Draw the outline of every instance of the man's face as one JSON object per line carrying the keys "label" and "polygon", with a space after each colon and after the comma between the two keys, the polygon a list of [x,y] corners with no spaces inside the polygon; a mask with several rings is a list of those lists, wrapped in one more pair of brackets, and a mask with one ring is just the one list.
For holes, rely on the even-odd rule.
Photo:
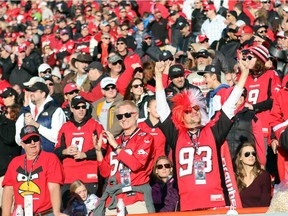
{"label": "man's face", "polygon": [[262,37],[267,37],[267,29],[264,27],[262,27],[257,30],[257,34],[258,34]]}
{"label": "man's face", "polygon": [[113,63],[109,63],[108,65],[112,72],[115,72],[120,73],[122,70],[122,61],[119,60],[119,61]]}
{"label": "man's face", "polygon": [[125,26],[125,25],[121,27],[121,33],[123,36],[127,36],[128,34],[128,30],[129,30],[128,26]]}
{"label": "man's face", "polygon": [[184,111],[183,121],[187,129],[193,129],[200,126],[201,122],[201,115],[199,106],[193,106],[188,108],[186,109],[188,110]]}
{"label": "man's face", "polygon": [[79,90],[75,89],[77,90],[74,90],[65,94],[65,99],[69,100],[67,101],[70,102],[71,102],[73,98],[74,97],[78,95],[79,95]]}
{"label": "man's face", "polygon": [[204,81],[205,81],[208,88],[211,89],[212,89],[215,78],[214,76],[216,76],[214,74],[206,73],[202,76],[204,77]]}
{"label": "man's face", "polygon": [[160,12],[157,12],[155,15],[156,20],[157,19],[160,19],[162,16]]}
{"label": "man's face", "polygon": [[41,143],[40,138],[39,136],[32,136],[30,137],[24,141],[21,142],[21,145],[25,151],[26,154],[29,155],[37,155],[40,151],[41,148],[40,141]]}
{"label": "man's face", "polygon": [[211,61],[209,57],[199,56],[200,57],[196,57],[197,70],[202,70],[202,72],[209,63],[210,65],[210,61]]}
{"label": "man's face", "polygon": [[75,65],[77,69],[77,72],[81,74],[85,74],[87,72],[84,70],[88,65],[88,63],[86,62],[81,62],[77,61],[76,60]]}
{"label": "man's face", "polygon": [[139,115],[136,111],[136,109],[134,109],[129,105],[124,105],[120,107],[119,108],[117,114],[131,113],[131,117],[130,118],[126,118],[124,115],[123,118],[120,120],[118,120],[120,125],[123,129],[123,130],[127,130],[131,129],[135,127],[137,127],[137,120]]}
{"label": "man's face", "polygon": [[181,35],[184,36],[189,32],[189,26],[185,26],[184,28],[180,30]]}
{"label": "man's face", "polygon": [[54,83],[49,80],[46,80],[45,82],[49,90],[49,95],[52,95],[54,92]]}
{"label": "man's face", "polygon": [[239,38],[241,44],[242,44],[246,41],[250,40],[252,36],[252,34],[245,33],[237,37]]}
{"label": "man's face", "polygon": [[195,10],[196,9],[200,9],[202,6],[202,2],[199,0],[195,0],[194,3]]}
{"label": "man's face", "polygon": [[81,31],[81,35],[84,37],[86,37],[89,33],[88,27],[84,27]]}
{"label": "man's face", "polygon": [[267,1],[262,1],[261,4],[262,8],[263,8],[268,11],[270,8],[271,1],[269,0],[265,0]]}
{"label": "man's face", "polygon": [[36,90],[35,92],[31,92],[31,102],[35,104],[36,104],[41,101],[45,98],[45,92],[43,92],[40,90]]}
{"label": "man's face", "polygon": [[123,52],[127,47],[127,45],[122,41],[120,41],[116,43],[117,50],[120,52]]}
{"label": "man's face", "polygon": [[105,99],[113,99],[115,98],[117,94],[117,90],[115,85],[108,85],[103,89],[102,90],[103,95],[107,98]]}
{"label": "man's face", "polygon": [[86,109],[86,104],[84,103],[79,103],[78,105],[72,108],[71,109],[72,112],[75,120],[78,122],[81,122],[84,118],[86,114],[87,110]]}
{"label": "man's face", "polygon": [[64,35],[60,35],[60,37],[63,43],[64,42],[65,42],[69,40],[69,35],[67,34],[62,34]]}
{"label": "man's face", "polygon": [[184,87],[185,82],[185,78],[183,74],[182,75],[178,75],[171,78],[172,83],[178,88],[179,88],[179,89]]}

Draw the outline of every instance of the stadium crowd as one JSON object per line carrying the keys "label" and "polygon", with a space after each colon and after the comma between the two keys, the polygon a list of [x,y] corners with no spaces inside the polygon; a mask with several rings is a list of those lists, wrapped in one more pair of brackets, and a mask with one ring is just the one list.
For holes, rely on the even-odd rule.
{"label": "stadium crowd", "polygon": [[115,215],[117,211],[117,201],[122,198],[129,214],[160,212],[187,211],[233,206],[237,208],[269,206],[275,184],[288,178],[288,111],[285,107],[288,103],[288,5],[285,0],[214,0],[134,0],[9,0],[1,1],[0,12],[0,185],[1,216],[10,216],[20,204],[28,215]]}

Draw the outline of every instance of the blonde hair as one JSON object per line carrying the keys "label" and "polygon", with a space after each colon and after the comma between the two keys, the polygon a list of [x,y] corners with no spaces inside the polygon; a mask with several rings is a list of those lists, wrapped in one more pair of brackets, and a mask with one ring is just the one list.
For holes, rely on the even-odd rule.
{"label": "blonde hair", "polygon": [[73,182],[70,186],[70,191],[71,193],[75,193],[76,189],[81,186],[84,185],[85,186],[84,182],[81,181],[81,180],[77,180]]}

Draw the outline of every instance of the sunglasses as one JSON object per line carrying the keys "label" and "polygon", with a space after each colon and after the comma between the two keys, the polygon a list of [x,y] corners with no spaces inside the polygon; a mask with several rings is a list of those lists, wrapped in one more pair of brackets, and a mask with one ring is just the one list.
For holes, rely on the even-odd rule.
{"label": "sunglasses", "polygon": [[271,1],[264,1],[260,3],[265,4],[269,3],[270,5]]}
{"label": "sunglasses", "polygon": [[111,64],[114,65],[114,66],[118,64],[120,64],[121,66],[122,62],[121,60],[118,61]]}
{"label": "sunglasses", "polygon": [[54,84],[52,83],[49,83],[45,85],[49,86],[54,86]]}
{"label": "sunglasses", "polygon": [[117,45],[124,45],[124,43],[122,42],[118,42]]}
{"label": "sunglasses", "polygon": [[165,167],[167,169],[171,168],[171,164],[160,164],[156,165],[157,169],[163,169]]}
{"label": "sunglasses", "polygon": [[117,114],[116,117],[118,120],[122,120],[124,115],[125,118],[131,118],[132,114],[136,114],[136,112],[127,112],[123,114]]}
{"label": "sunglasses", "polygon": [[92,10],[86,10],[86,12],[92,12]]}
{"label": "sunglasses", "polygon": [[110,40],[110,38],[109,37],[105,37],[102,39]]}
{"label": "sunglasses", "polygon": [[73,91],[67,93],[65,94],[71,95],[80,93],[79,92],[79,90],[73,90]]}
{"label": "sunglasses", "polygon": [[114,86],[108,86],[104,88],[102,89],[106,91],[117,89],[116,88],[116,86],[112,85]]}
{"label": "sunglasses", "polygon": [[244,155],[246,158],[250,156],[251,153],[252,155],[252,156],[256,157],[256,152],[245,152]]}
{"label": "sunglasses", "polygon": [[184,111],[185,114],[191,114],[193,110],[197,112],[200,110],[200,106],[196,105],[192,106],[194,107],[191,107]]}
{"label": "sunglasses", "polygon": [[147,38],[144,39],[146,40],[152,40],[152,38],[151,37],[147,37]]}
{"label": "sunglasses", "polygon": [[120,29],[123,31],[128,31],[130,29],[127,28],[125,29]]}
{"label": "sunglasses", "polygon": [[142,84],[136,84],[131,86],[134,88],[143,87],[145,86]]}
{"label": "sunglasses", "polygon": [[258,31],[258,35],[259,34],[267,33],[267,30],[261,30],[263,31]]}
{"label": "sunglasses", "polygon": [[49,73],[50,75],[52,71],[49,69],[46,70],[40,73],[46,74]]}
{"label": "sunglasses", "polygon": [[30,137],[24,141],[23,142],[23,143],[28,144],[32,143],[33,140],[34,143],[40,141],[40,137],[38,136],[33,136],[31,137]]}
{"label": "sunglasses", "polygon": [[74,109],[79,110],[80,108],[85,109],[86,109],[86,105],[81,105],[83,106],[75,106]]}

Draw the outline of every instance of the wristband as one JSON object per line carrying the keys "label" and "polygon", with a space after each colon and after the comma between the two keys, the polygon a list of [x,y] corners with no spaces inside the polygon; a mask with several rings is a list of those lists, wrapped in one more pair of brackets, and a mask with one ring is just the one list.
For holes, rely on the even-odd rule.
{"label": "wristband", "polygon": [[118,149],[122,149],[122,146],[121,145],[117,145],[114,149],[114,151],[117,151]]}

